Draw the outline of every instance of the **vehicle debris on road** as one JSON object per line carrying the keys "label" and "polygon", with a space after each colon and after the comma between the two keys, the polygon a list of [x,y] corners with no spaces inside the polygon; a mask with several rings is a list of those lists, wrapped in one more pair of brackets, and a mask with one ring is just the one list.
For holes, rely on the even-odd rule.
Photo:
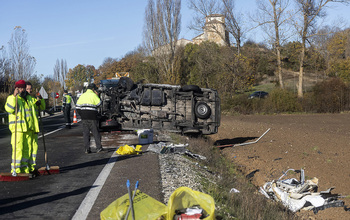
{"label": "vehicle debris on road", "polygon": [[[289,169],[278,179],[270,182],[265,183],[263,187],[258,191],[268,198],[282,203],[286,207],[293,212],[301,210],[312,210],[316,214],[319,210],[323,210],[327,208],[334,207],[343,207],[345,203],[341,200],[337,200],[340,198],[340,195],[331,193],[334,187],[329,188],[328,190],[324,191],[317,192],[318,186],[318,180],[315,176],[312,180],[305,180],[304,169],[299,170]],[[300,173],[300,180],[294,179],[296,178],[282,179],[290,172]]]}
{"label": "vehicle debris on road", "polygon": [[197,159],[206,160],[206,157],[205,157],[201,155],[195,154],[191,152],[187,149],[188,145],[189,144],[175,144],[171,143],[169,144],[162,142],[160,142],[156,144],[150,144],[147,150],[147,151],[156,153],[161,154],[175,153],[176,154],[184,154],[193,158]]}

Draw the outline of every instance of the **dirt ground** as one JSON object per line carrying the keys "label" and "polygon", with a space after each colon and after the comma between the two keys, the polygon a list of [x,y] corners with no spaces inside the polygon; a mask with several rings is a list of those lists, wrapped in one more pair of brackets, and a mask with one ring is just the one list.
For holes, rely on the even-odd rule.
{"label": "dirt ground", "polygon": [[[233,147],[222,148],[221,152],[230,159],[246,174],[256,171],[251,179],[253,184],[259,187],[264,185],[268,181],[279,178],[283,172],[290,168],[295,169],[304,169],[306,180],[315,177],[319,179],[318,191],[326,190],[331,187],[335,187],[332,193],[338,193],[347,198],[342,198],[348,208],[350,205],[350,113],[344,113],[340,114],[311,114],[289,115],[264,115],[228,116],[222,115],[221,125],[217,134],[209,136],[219,145],[233,144],[256,141],[267,129],[271,128],[271,130],[255,144]],[[350,211],[345,211],[343,207],[337,208],[329,208],[319,212],[315,215],[312,211],[301,211],[296,214],[305,219],[350,219]]]}

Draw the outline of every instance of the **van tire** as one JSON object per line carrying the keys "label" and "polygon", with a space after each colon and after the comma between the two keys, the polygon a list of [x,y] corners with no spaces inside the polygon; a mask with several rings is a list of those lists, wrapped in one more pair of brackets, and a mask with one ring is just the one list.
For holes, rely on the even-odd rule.
{"label": "van tire", "polygon": [[200,93],[202,92],[200,87],[196,85],[185,85],[180,89],[184,92],[189,92],[194,91],[192,92]]}
{"label": "van tire", "polygon": [[198,102],[197,104],[196,102],[195,109],[195,114],[198,118],[202,119],[206,119],[210,117],[211,113],[211,109],[206,103],[202,102]]}

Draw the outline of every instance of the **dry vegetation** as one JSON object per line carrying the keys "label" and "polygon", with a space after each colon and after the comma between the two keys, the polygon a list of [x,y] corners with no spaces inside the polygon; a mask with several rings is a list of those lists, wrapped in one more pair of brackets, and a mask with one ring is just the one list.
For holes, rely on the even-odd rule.
{"label": "dry vegetation", "polygon": [[[212,140],[204,138],[191,138],[187,141],[189,142],[190,150],[208,158],[204,165],[218,177],[215,184],[204,179],[202,183],[205,187],[206,191],[213,197],[216,203],[216,211],[217,219],[253,219],[277,219],[281,220],[286,219],[294,219],[298,218],[284,208],[284,207],[277,203],[267,201],[265,197],[259,194],[256,187],[239,171],[238,167],[223,155],[222,155],[220,150],[214,146],[214,142]],[[239,189],[240,193],[232,193],[229,191],[233,188]]]}

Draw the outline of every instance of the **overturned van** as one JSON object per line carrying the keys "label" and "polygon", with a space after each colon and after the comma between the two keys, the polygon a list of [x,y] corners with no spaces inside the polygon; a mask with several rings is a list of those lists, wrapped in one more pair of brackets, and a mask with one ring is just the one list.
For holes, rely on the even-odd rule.
{"label": "overturned van", "polygon": [[122,77],[118,79],[100,80],[99,95],[103,104],[99,107],[100,129],[113,128],[120,130],[132,130],[152,128],[155,130],[166,130],[172,132],[192,133],[201,134],[216,134],[220,125],[220,99],[216,90],[203,88],[193,85],[180,86],[176,85],[160,84],[152,84],[134,83],[129,77]]}

